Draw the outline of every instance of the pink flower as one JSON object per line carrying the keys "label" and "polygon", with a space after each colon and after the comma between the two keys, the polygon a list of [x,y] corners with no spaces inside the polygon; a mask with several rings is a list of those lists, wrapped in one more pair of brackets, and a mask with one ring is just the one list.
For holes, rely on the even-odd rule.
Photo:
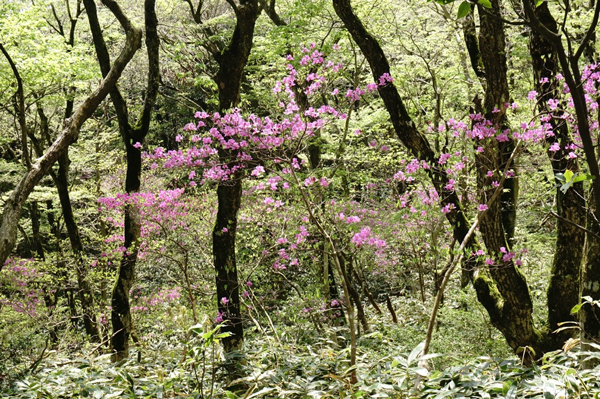
{"label": "pink flower", "polygon": [[142,144],[139,142],[135,142],[137,143],[133,144],[133,147],[138,149],[142,147]]}
{"label": "pink flower", "polygon": [[229,298],[223,297],[221,299],[221,304],[223,305],[227,305],[227,303],[231,302],[227,299]]}
{"label": "pink flower", "polygon": [[394,81],[394,80],[389,73],[385,73],[379,77],[379,86],[384,86],[388,83],[390,83]]}
{"label": "pink flower", "polygon": [[217,317],[215,319],[215,323],[219,323],[223,322],[225,317],[225,313],[221,312],[219,312]]}
{"label": "pink flower", "polygon": [[446,204],[441,210],[443,214],[447,214],[451,212],[451,210],[455,208],[455,205],[451,203],[450,204]]}
{"label": "pink flower", "polygon": [[479,204],[478,206],[478,210],[481,212],[486,211],[488,208],[489,207],[485,204]]}
{"label": "pink flower", "polygon": [[251,173],[252,176],[259,177],[266,172],[263,166],[259,165],[260,166],[256,166]]}

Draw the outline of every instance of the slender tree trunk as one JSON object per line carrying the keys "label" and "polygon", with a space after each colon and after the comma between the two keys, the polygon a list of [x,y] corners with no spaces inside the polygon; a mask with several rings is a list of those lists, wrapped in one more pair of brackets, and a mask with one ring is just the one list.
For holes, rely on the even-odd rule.
{"label": "slender tree trunk", "polygon": [[233,334],[222,340],[225,352],[230,352],[241,348],[243,341],[243,327],[240,309],[239,286],[237,270],[235,248],[237,225],[237,216],[241,203],[242,185],[241,176],[234,175],[226,182],[221,182],[217,188],[218,210],[214,229],[212,234],[213,240],[213,253],[216,276],[216,285],[218,305],[218,310],[225,324],[221,331]]}
{"label": "slender tree trunk", "polygon": [[37,201],[30,201],[29,206],[30,218],[32,226],[33,245],[35,249],[38,258],[45,261],[45,254],[40,233],[40,217],[38,203]]}
{"label": "slender tree trunk", "polygon": [[[144,5],[146,45],[148,56],[148,72],[146,96],[141,116],[134,127],[130,122],[128,109],[126,103],[118,88],[114,87],[110,94],[116,112],[119,125],[119,130],[126,149],[127,169],[126,174],[125,191],[130,195],[139,191],[141,183],[140,179],[142,162],[140,149],[135,147],[137,143],[142,144],[149,130],[152,111],[158,93],[159,77],[159,40],[157,30],[158,23],[155,11],[155,0],[145,0]],[[117,361],[127,357],[129,350],[129,338],[132,334],[133,328],[129,297],[129,292],[135,280],[135,272],[141,227],[141,223],[139,210],[133,204],[125,205],[124,214],[124,242],[125,252],[120,262],[117,280],[113,289],[111,304],[111,320],[113,327],[111,346],[114,352],[113,361]],[[102,33],[98,19],[96,7],[93,0],[83,0],[90,22],[90,26],[101,70],[104,76],[110,68],[110,57]],[[116,15],[124,15],[118,4],[113,0],[103,0],[104,4]]]}
{"label": "slender tree trunk", "polygon": [[75,264],[78,287],[78,293],[81,303],[83,315],[83,319],[86,332],[93,342],[99,341],[99,333],[94,308],[93,292],[87,277],[88,268],[83,258],[83,247],[79,230],[73,213],[68,186],[68,149],[59,160],[59,167],[55,182],[59,196],[65,224],[75,259]]}

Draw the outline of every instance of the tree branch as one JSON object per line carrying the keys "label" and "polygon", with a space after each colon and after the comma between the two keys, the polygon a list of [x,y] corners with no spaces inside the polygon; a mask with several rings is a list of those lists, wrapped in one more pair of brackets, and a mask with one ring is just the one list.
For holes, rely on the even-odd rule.
{"label": "tree branch", "polygon": [[14,95],[17,97],[15,105],[21,131],[21,139],[23,163],[29,169],[31,166],[31,161],[29,157],[27,142],[28,130],[26,123],[25,108],[24,92],[22,79],[18,70],[14,62],[9,54],[2,44],[0,42],[0,50],[7,59],[17,82],[17,91]]}

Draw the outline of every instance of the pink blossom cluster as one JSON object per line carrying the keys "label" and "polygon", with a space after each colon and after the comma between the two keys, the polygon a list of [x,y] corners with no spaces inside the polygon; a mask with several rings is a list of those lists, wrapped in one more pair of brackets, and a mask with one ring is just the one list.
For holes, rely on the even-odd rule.
{"label": "pink blossom cluster", "polygon": [[167,305],[176,301],[181,297],[181,287],[174,287],[172,288],[166,288],[160,289],[156,292],[150,295],[146,296],[139,294],[139,289],[132,289],[131,295],[132,297],[132,302],[136,305],[132,306],[132,311],[149,312],[162,305]]}

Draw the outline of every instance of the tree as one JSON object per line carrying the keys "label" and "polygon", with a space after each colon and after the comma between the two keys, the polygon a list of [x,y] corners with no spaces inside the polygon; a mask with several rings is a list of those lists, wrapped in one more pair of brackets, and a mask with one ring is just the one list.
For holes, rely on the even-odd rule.
{"label": "tree", "polygon": [[[159,41],[157,29],[158,22],[155,11],[155,0],[144,1],[145,19],[146,44],[148,55],[148,69],[147,90],[142,112],[139,121],[133,126],[130,121],[127,105],[119,89],[115,85],[109,93],[117,115],[121,137],[126,149],[127,165],[125,191],[129,194],[139,191],[142,162],[140,149],[149,130],[152,112],[158,92],[159,80]],[[135,276],[135,268],[139,247],[140,230],[141,226],[139,211],[134,205],[130,204],[125,207],[124,226],[124,246],[126,250],[120,263],[117,280],[113,289],[111,304],[111,318],[114,332],[111,339],[111,346],[115,353],[112,360],[118,361],[127,356],[129,348],[129,338],[132,333],[133,329],[129,299],[129,292],[134,282]],[[99,25],[95,3],[91,0],[84,0],[102,73],[104,77],[110,72],[110,57]],[[118,4],[112,0],[105,3],[113,13],[121,12]]]}
{"label": "tree", "polygon": [[[595,32],[600,14],[600,3],[596,2],[593,12],[593,18],[577,48],[573,48],[574,40],[565,29],[564,24],[558,32],[553,22],[554,17],[543,7],[539,11],[534,4],[528,1],[523,1],[524,16],[536,35],[542,36],[545,40],[542,44],[549,43],[553,49],[549,62],[555,57],[558,61],[571,96],[576,115],[577,132],[580,139],[588,169],[592,180],[590,190],[586,225],[588,230],[586,236],[586,243],[581,285],[581,294],[583,298],[596,296],[597,288],[600,283],[600,242],[598,236],[600,229],[600,171],[590,126],[588,106],[586,96],[586,87],[584,80],[589,76],[582,76],[580,69],[579,62]],[[600,308],[587,304],[581,309],[581,315],[585,337],[592,340],[600,337]],[[564,48],[563,35],[567,37],[568,51]],[[562,137],[561,144],[569,145],[568,138]],[[572,275],[577,271],[572,268],[564,275]],[[565,11],[565,21],[568,16],[569,7]],[[574,244],[581,244],[579,239]],[[547,89],[540,94],[545,95]]]}
{"label": "tree", "polygon": [[[226,352],[240,349],[243,342],[243,328],[240,311],[239,288],[235,249],[238,212],[241,204],[242,186],[241,173],[234,173],[225,180],[218,183],[217,193],[218,201],[218,210],[212,235],[214,264],[216,274],[217,304],[219,313],[224,315],[223,319],[224,323],[223,331],[232,334],[222,340]],[[261,8],[258,0],[240,0],[238,5],[234,0],[227,0],[236,15],[236,26],[227,46],[223,50],[213,45],[208,47],[219,66],[214,79],[218,87],[219,105],[219,112],[223,112],[238,105],[240,98],[240,92],[244,69],[251,51],[256,21],[260,13]],[[226,169],[236,170],[235,151],[227,150],[220,150],[219,156]],[[196,11],[192,13],[196,22],[200,20],[202,2],[200,2]],[[192,4],[188,3],[193,11]]]}
{"label": "tree", "polygon": [[[480,202],[484,203],[481,232],[488,251],[490,263],[497,266],[488,268],[472,255],[480,252],[480,245],[475,238],[468,239],[466,246],[466,268],[471,271],[471,276],[479,301],[486,309],[494,326],[500,330],[513,350],[531,349],[529,361],[556,347],[548,343],[551,332],[543,333],[534,325],[532,315],[532,303],[527,282],[512,257],[506,255],[513,223],[502,217],[500,198],[487,202],[495,197],[491,195],[491,176],[487,172],[506,173],[510,167],[508,160],[514,156],[510,147],[502,149],[494,139],[485,139],[482,135],[481,142],[483,156],[479,158],[478,185],[481,193]],[[414,156],[428,163],[428,173],[440,198],[440,205],[447,208],[446,216],[453,229],[455,239],[461,243],[467,236],[470,224],[461,208],[461,202],[453,189],[446,172],[425,137],[419,133],[404,106],[395,86],[391,84],[378,89],[399,138]],[[480,6],[478,11],[486,13],[481,23],[482,61],[474,60],[472,64],[477,66],[476,71],[487,83],[485,105],[480,109],[487,115],[474,118],[474,123],[481,123],[482,128],[491,128],[493,132],[503,132],[502,121],[508,99],[508,91],[506,83],[506,61],[496,57],[503,58],[504,41],[500,19],[492,17],[499,14],[499,3],[493,2],[491,11]],[[376,81],[382,76],[389,76],[389,64],[381,48],[374,37],[370,35],[353,11],[349,0],[333,0],[334,8],[369,63]],[[505,209],[510,213],[514,211],[514,197],[510,206]],[[492,161],[491,165],[484,165],[484,161]]]}

